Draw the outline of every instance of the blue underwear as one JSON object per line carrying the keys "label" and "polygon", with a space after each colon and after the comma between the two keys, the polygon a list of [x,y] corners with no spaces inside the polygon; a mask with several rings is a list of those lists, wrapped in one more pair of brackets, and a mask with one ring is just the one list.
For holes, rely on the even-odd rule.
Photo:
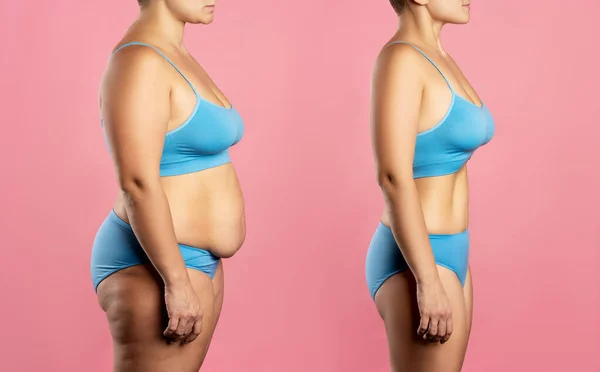
{"label": "blue underwear", "polygon": [[[95,290],[97,291],[98,286],[105,278],[118,271],[136,265],[152,264],[137,239],[131,226],[111,210],[96,234],[92,249],[91,260],[91,275]],[[212,279],[218,266],[220,258],[208,251],[182,244],[178,244],[185,263],[186,267],[198,270],[207,274]]]}
{"label": "blue underwear", "polygon": [[[368,286],[373,300],[379,289],[388,278],[409,268],[396,242],[391,229],[380,222],[372,238],[366,257],[366,277]],[[434,256],[437,265],[451,269],[458,277],[462,286],[464,286],[467,274],[470,242],[468,230],[455,234],[429,234],[430,243]]]}

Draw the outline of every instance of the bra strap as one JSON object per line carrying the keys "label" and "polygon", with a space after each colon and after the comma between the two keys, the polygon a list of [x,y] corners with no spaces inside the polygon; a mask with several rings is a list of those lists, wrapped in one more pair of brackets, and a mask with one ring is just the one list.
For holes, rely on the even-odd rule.
{"label": "bra strap", "polygon": [[124,44],[120,46],[112,53],[111,57],[120,50],[125,47],[134,45],[143,46],[149,47],[153,49],[165,59],[178,73],[182,76],[192,89],[197,96],[199,96],[194,86],[181,70],[166,56],[163,52],[154,46],[146,43],[141,42],[137,42],[129,42]]}
{"label": "bra strap", "polygon": [[449,81],[441,70],[437,65],[430,57],[414,44],[405,41],[399,40],[390,43],[386,45],[386,47],[393,44],[406,44],[411,46],[421,54],[436,68],[443,78],[452,92],[454,92],[452,86]]}

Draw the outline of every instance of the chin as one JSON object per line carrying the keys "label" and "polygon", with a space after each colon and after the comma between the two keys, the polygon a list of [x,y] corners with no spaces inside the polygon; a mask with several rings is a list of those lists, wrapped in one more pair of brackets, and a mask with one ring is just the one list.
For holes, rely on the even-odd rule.
{"label": "chin", "polygon": [[194,20],[189,22],[189,23],[196,24],[200,24],[207,25],[213,22],[214,18],[215,17],[211,14],[212,15],[203,15],[194,19]]}
{"label": "chin", "polygon": [[468,15],[461,17],[457,19],[452,23],[459,24],[467,24],[470,20],[470,15],[466,14]]}

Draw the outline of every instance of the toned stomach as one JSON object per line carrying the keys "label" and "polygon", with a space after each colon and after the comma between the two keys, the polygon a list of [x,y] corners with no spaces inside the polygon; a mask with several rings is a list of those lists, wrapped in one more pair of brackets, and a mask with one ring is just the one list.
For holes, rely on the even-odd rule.
{"label": "toned stomach", "polygon": [[[178,243],[207,250],[219,257],[225,258],[230,257],[240,248],[245,238],[245,217],[243,197],[236,173],[231,162],[220,166],[189,174],[161,178],[161,183],[169,203],[175,233]],[[125,207],[124,195],[120,195],[114,205],[114,209],[117,214],[129,223]]]}
{"label": "toned stomach", "polygon": [[[453,174],[436,177],[431,177],[415,179],[416,184],[427,230],[429,234],[452,234],[462,232],[467,229],[469,217],[468,214],[468,179],[466,166],[463,166],[460,170]],[[391,222],[389,206],[386,205],[382,218],[382,223],[389,226]]]}

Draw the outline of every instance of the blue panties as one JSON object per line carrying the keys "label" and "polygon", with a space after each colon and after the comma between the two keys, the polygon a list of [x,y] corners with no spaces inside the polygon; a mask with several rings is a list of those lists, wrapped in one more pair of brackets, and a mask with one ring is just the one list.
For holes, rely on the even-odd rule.
{"label": "blue panties", "polygon": [[[380,222],[373,236],[367,253],[366,264],[366,276],[367,282],[372,298],[375,298],[375,295],[379,289],[388,278],[409,268],[396,242],[391,229]],[[437,265],[445,267],[455,272],[464,287],[468,269],[469,247],[470,242],[468,229],[462,232],[455,234],[429,234],[430,243],[435,259]]]}
{"label": "blue panties", "polygon": [[[91,262],[91,276],[96,292],[100,282],[112,274],[122,269],[137,265],[152,264],[137,239],[131,226],[115,214],[114,210],[111,210],[96,234],[92,249]],[[186,267],[204,272],[212,279],[218,266],[220,259],[209,251],[185,245],[179,243],[179,248],[185,262]]]}

